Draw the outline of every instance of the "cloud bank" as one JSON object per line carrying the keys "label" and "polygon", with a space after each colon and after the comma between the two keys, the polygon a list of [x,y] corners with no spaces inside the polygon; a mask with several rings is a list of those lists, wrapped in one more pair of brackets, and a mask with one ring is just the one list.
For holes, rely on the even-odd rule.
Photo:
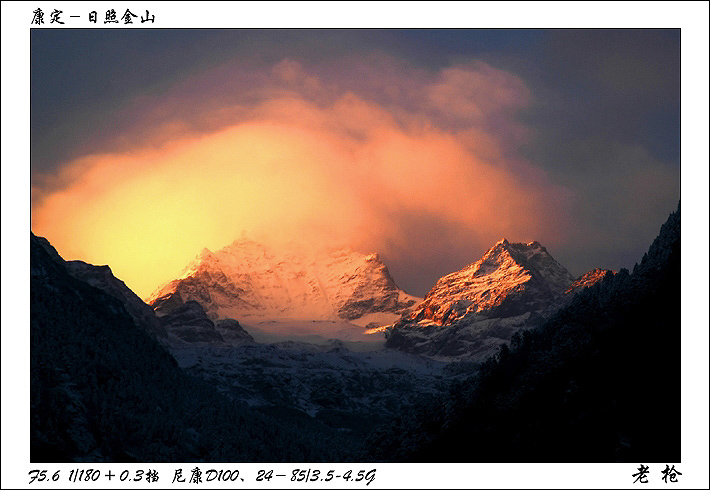
{"label": "cloud bank", "polygon": [[542,172],[516,156],[516,147],[526,140],[527,129],[517,121],[517,112],[526,107],[531,96],[522,79],[478,61],[434,71],[420,70],[383,57],[367,61],[353,60],[327,69],[286,59],[269,67],[228,63],[177,82],[163,94],[137,96],[106,125],[95,130],[101,144],[63,166],[62,171],[34,188],[33,231],[48,237],[66,257],[107,264],[142,297],[178,273],[201,248],[218,249],[244,234],[273,242],[300,236],[319,243],[381,253],[402,286],[422,295],[440,275],[473,260],[499,238],[541,240],[549,246],[564,240],[570,192],[551,183]]}

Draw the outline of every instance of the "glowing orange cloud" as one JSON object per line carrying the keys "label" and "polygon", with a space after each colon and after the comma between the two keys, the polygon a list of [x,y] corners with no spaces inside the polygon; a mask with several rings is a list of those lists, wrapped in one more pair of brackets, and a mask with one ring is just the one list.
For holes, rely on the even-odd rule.
{"label": "glowing orange cloud", "polygon": [[[139,127],[155,137],[130,151],[108,154],[96,153],[69,163],[58,178],[71,184],[42,196],[33,208],[32,231],[47,237],[66,259],[78,258],[95,264],[106,264],[138,294],[146,298],[158,285],[174,277],[204,246],[216,251],[244,233],[263,240],[278,241],[300,236],[334,245],[348,245],[364,251],[377,251],[394,257],[404,249],[410,255],[423,257],[441,249],[458,254],[476,244],[491,244],[501,237],[556,241],[567,195],[525,162],[504,159],[509,150],[487,122],[526,102],[528,96],[521,81],[513,78],[502,84],[506,74],[481,65],[432,75],[418,86],[423,99],[420,107],[380,103],[308,74],[297,62],[283,62],[268,73],[277,85],[258,88],[261,97],[247,106],[221,94],[222,105],[197,104],[197,114],[181,119],[172,112],[158,124]],[[448,237],[439,234],[440,244],[422,240],[418,219],[454,230]],[[150,105],[143,102],[147,112],[165,112],[175,100],[174,92]],[[440,124],[442,111],[457,107],[449,126]],[[218,122],[200,125],[206,114],[219,115]],[[194,81],[173,90],[184,95]],[[316,101],[310,93],[331,95]],[[469,122],[464,115],[475,114]]]}

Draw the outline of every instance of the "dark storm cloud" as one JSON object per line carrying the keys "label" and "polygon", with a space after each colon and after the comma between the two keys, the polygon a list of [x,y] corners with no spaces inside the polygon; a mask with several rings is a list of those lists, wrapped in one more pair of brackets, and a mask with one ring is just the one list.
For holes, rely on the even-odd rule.
{"label": "dark storm cloud", "polygon": [[680,197],[680,30],[569,30],[549,31],[540,46],[541,56],[533,63],[519,64],[520,72],[536,96],[525,119],[535,134],[523,154],[541,168],[545,169],[552,180],[572,190],[576,197],[572,214],[576,222],[577,246],[563,252],[560,257],[577,275],[596,265],[617,269],[632,266],[658,232],[658,222],[673,209]]}
{"label": "dark storm cloud", "polygon": [[525,78],[537,96],[537,103],[530,108],[530,120],[541,135],[537,144],[546,144],[549,148],[563,146],[566,141],[586,138],[606,139],[625,145],[643,145],[657,158],[679,164],[680,124],[680,30],[563,30],[550,32],[541,47],[536,65],[527,67]]}

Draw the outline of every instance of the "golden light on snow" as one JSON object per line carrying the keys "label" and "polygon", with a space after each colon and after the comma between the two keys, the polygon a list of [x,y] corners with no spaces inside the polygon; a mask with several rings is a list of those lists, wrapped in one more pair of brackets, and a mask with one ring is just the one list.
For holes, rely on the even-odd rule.
{"label": "golden light on snow", "polygon": [[[509,162],[502,155],[501,142],[475,122],[469,128],[443,129],[421,114],[408,115],[346,92],[329,103],[316,103],[294,92],[271,97],[255,105],[241,122],[202,132],[173,129],[170,138],[163,138],[164,125],[154,131],[161,134],[160,143],[150,142],[150,128],[145,128],[145,144],[124,153],[91,155],[68,164],[59,178],[71,183],[62,189],[43,196],[33,206],[32,231],[48,238],[66,260],[79,259],[95,264],[109,264],[115,274],[143,298],[162,283],[179,275],[184,266],[205,247],[215,251],[243,234],[276,242],[299,236],[334,245],[346,245],[364,252],[393,253],[397,250],[427,247],[426,238],[411,235],[419,220],[437,221],[456,228],[459,235],[491,243],[505,235],[541,237],[551,242],[565,197],[525,162]],[[467,80],[458,71],[432,88],[434,96],[428,103],[447,107]]]}

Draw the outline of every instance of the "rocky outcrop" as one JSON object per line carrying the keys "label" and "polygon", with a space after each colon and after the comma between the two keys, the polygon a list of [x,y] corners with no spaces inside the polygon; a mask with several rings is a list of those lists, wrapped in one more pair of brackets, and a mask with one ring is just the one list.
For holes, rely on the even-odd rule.
{"label": "rocky outcrop", "polygon": [[247,342],[253,342],[253,338],[245,331],[241,327],[237,321],[232,319],[221,320],[216,324],[207,317],[203,308],[198,302],[190,300],[158,319],[168,333],[170,339],[173,344],[175,339],[189,343],[203,342],[208,343],[237,345]]}

